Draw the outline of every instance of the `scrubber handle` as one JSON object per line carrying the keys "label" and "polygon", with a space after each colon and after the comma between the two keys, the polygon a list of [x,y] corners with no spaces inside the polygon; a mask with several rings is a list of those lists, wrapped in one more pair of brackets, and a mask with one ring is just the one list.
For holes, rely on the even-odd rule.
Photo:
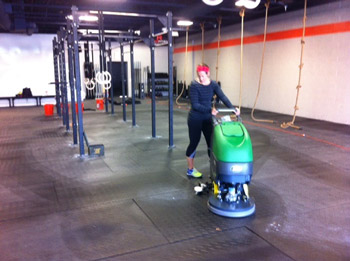
{"label": "scrubber handle", "polygon": [[217,108],[216,110],[219,112],[232,112],[236,114],[236,109],[234,108]]}
{"label": "scrubber handle", "polygon": [[241,119],[240,115],[236,115],[236,110],[235,108],[217,108],[219,109],[215,109],[220,113],[220,112],[227,113],[231,113],[233,112],[236,116],[237,117],[237,121],[242,122],[242,117]]}

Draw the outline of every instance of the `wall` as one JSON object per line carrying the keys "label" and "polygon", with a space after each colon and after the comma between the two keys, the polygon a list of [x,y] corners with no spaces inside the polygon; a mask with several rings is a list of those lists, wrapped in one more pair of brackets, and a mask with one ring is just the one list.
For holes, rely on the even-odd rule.
{"label": "wall", "polygon": [[[26,87],[30,88],[34,96],[43,95],[55,95],[55,85],[50,83],[55,82],[54,75],[53,54],[52,41],[55,35],[50,35],[36,34],[29,36],[22,34],[0,34],[0,82],[2,83],[0,87],[0,97],[10,96],[14,96],[20,92]],[[25,104],[22,100],[23,105],[33,105],[36,103],[29,99]],[[0,102],[0,107],[4,106],[8,106],[8,102],[5,100]],[[70,101],[70,89],[68,89],[68,97]],[[82,90],[82,97],[85,98],[85,92]],[[80,55],[80,62],[83,58],[82,52]],[[81,73],[83,73],[82,62],[81,64]],[[17,101],[16,105],[22,102],[21,101]],[[68,62],[65,67],[68,68]],[[67,80],[68,78],[68,69],[67,71]],[[66,57],[66,62],[68,61]]]}
{"label": "wall", "polygon": [[[27,87],[31,88],[33,95],[42,95],[46,94],[50,95],[54,95],[55,91],[54,85],[48,84],[53,81],[53,68],[52,43],[53,35],[35,35],[31,36],[12,34],[0,34],[0,80],[1,84],[0,91],[0,96],[13,96],[22,91],[23,88]],[[7,101],[2,101],[6,103],[8,107]]]}
{"label": "wall", "polygon": [[[150,71],[151,65],[150,48],[143,43],[136,43],[134,46],[134,63],[141,63],[141,71],[144,72],[148,66]],[[155,47],[155,72],[163,72],[168,73],[168,50],[166,46]],[[130,57],[130,45],[125,45],[123,49],[124,51],[124,61],[128,63],[129,68],[128,69],[128,89],[129,87],[128,93],[131,94],[131,80]],[[121,61],[120,54],[121,56],[119,43],[112,46],[112,61]],[[146,87],[147,78],[146,74],[142,73],[142,82],[144,82]]]}
{"label": "wall", "polygon": [[[307,9],[307,27],[304,54],[304,65],[301,77],[301,86],[298,107],[297,116],[323,120],[340,123],[350,124],[350,75],[348,71],[350,64],[350,19],[348,15],[350,11],[350,1],[342,1]],[[285,114],[293,115],[298,81],[301,46],[300,42],[301,33],[296,37],[289,38],[295,29],[302,28],[303,9],[269,17],[268,22],[268,40],[266,44],[266,49],[260,95],[256,108],[263,110]],[[242,106],[252,108],[257,93],[262,54],[262,36],[264,29],[264,19],[245,22],[244,35],[245,42],[243,56],[243,79]],[[228,45],[221,48],[219,59],[219,77],[224,91],[234,104],[239,104],[240,73],[240,44],[241,24],[222,28],[221,42]],[[215,72],[217,52],[217,30],[205,31],[205,45],[204,60],[212,69],[212,79],[216,78]],[[187,61],[186,81],[191,81],[193,68],[192,55],[194,55],[194,65],[201,63],[201,33],[189,38],[190,46]],[[178,69],[178,78],[183,80],[184,52],[184,38],[176,42],[175,48],[174,61]],[[272,36],[282,36],[278,39],[272,41]],[[192,52],[192,47],[200,49]],[[284,31],[288,34],[280,34]]]}
{"label": "wall", "polygon": [[[54,76],[52,42],[55,35],[47,35],[37,34],[30,36],[19,34],[0,34],[0,97],[13,96],[21,92],[24,87],[30,87],[33,95],[55,95],[55,85],[49,83],[54,82]],[[150,50],[144,43],[137,43],[134,47],[134,62],[141,62],[141,69],[150,66]],[[167,47],[157,47],[155,51],[155,68],[156,72],[167,72],[168,60]],[[124,56],[129,65],[128,76],[129,95],[131,92],[131,82],[129,44],[124,47],[125,54]],[[118,43],[112,43],[112,61],[120,61],[120,48]],[[80,62],[82,81],[82,98],[84,99],[85,95],[83,66],[84,58],[83,51],[80,54]],[[99,68],[99,56],[97,43],[94,43],[94,56],[95,68]],[[8,106],[8,100],[0,100],[0,107]],[[22,105],[35,105],[34,101],[28,100],[28,103]],[[66,52],[66,68],[68,68],[67,50]],[[68,89],[68,97],[70,101],[70,89]],[[68,69],[67,71],[67,81],[68,79]]]}

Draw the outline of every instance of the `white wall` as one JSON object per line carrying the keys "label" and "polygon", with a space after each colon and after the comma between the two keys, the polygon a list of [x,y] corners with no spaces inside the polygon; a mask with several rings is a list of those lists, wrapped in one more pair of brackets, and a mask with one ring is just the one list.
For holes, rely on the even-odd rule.
{"label": "white wall", "polygon": [[2,83],[0,87],[0,96],[13,96],[21,91],[25,87],[29,87],[34,95],[41,95],[45,94],[52,95],[56,94],[54,85],[49,85],[49,83],[54,81],[52,76],[54,71],[53,66],[53,58],[52,43],[53,35],[32,35],[32,36],[12,34],[0,34],[0,82]]}
{"label": "white wall", "polygon": [[[349,72],[350,64],[350,31],[346,32],[305,37],[304,66],[302,72],[300,94],[299,98],[297,116],[330,121],[339,123],[350,124],[350,76]],[[300,55],[301,50],[300,37],[266,42],[266,49],[261,89],[257,105],[257,109],[293,115],[299,71]],[[258,85],[263,43],[244,44],[242,106],[252,108],[256,97]],[[219,78],[226,94],[234,104],[239,104],[240,68],[240,45],[221,48],[219,67]],[[307,27],[349,21],[350,1],[348,0],[307,9]],[[302,28],[303,10],[268,17],[268,33]],[[245,22],[244,37],[264,34],[264,19],[254,21]],[[192,80],[192,67],[201,62],[201,51],[188,53],[186,81]],[[222,40],[239,39],[241,31],[241,24],[222,28]],[[212,78],[215,79],[216,55],[217,49],[206,49],[203,60],[211,67]],[[174,61],[178,69],[178,79],[183,80],[184,53],[174,54]],[[215,43],[217,39],[217,30],[205,32],[205,43]],[[194,41],[194,45],[201,45],[201,33],[194,36],[190,36],[189,43]],[[175,48],[184,47],[184,38],[176,43]],[[192,59],[193,53],[195,57],[193,66]]]}
{"label": "white wall", "polygon": [[[52,41],[55,35],[46,35],[38,34],[30,36],[19,34],[0,34],[0,97],[10,96],[14,96],[20,92],[26,87],[29,87],[34,95],[55,95],[55,85],[50,83],[55,81],[54,76]],[[141,62],[141,69],[150,66],[150,49],[144,43],[138,43],[134,45],[134,62]],[[157,47],[155,50],[155,68],[156,72],[167,72],[168,68],[168,60],[167,47]],[[129,45],[124,46],[124,57],[129,66],[128,73],[128,93],[131,94],[131,78]],[[120,61],[120,48],[118,43],[112,43],[112,61]],[[84,56],[83,51],[80,54],[80,62],[82,82],[82,98],[85,99],[84,76],[83,68]],[[97,43],[94,43],[94,61],[96,70],[99,66],[99,55]],[[8,106],[8,100],[0,100],[0,107]],[[28,100],[27,105],[35,105],[34,100]],[[67,50],[66,52],[66,68],[68,68]],[[70,102],[70,89],[68,85],[68,98]],[[67,81],[69,78],[67,69]],[[19,104],[20,100],[15,103]]]}
{"label": "white wall", "polygon": [[[55,81],[54,76],[53,51],[52,42],[55,35],[50,35],[36,34],[29,36],[22,34],[0,34],[0,80],[1,84],[0,89],[0,97],[10,96],[14,96],[22,91],[26,87],[30,88],[34,96],[43,95],[55,95],[55,84],[50,84]],[[16,104],[24,103],[21,105],[33,105],[35,104],[34,100],[28,100],[28,103],[23,101],[17,100]],[[0,106],[8,106],[8,101],[0,101]],[[70,90],[68,87],[68,98],[70,102]],[[82,93],[83,100],[85,96],[84,87]],[[83,76],[83,67],[81,62],[81,73]],[[66,68],[68,68],[68,61],[66,57]],[[82,62],[83,55],[81,52],[80,59]],[[68,69],[67,71],[67,81],[68,79]]]}

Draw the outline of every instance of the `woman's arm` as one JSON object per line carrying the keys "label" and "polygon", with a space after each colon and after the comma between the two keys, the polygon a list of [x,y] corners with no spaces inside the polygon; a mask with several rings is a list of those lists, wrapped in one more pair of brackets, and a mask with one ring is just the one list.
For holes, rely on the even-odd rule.
{"label": "woman's arm", "polygon": [[[221,88],[218,84],[215,84],[214,91],[215,93],[224,104],[229,108],[234,108],[234,107],[230,101],[227,97],[223,92]],[[236,115],[240,115],[240,111],[239,108],[235,108],[235,113]],[[217,114],[213,114],[215,111],[214,112],[212,111],[213,116]]]}

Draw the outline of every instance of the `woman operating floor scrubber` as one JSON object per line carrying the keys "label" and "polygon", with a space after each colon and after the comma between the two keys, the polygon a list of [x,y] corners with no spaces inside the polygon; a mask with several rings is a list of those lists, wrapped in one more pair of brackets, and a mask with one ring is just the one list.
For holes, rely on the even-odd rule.
{"label": "woman operating floor scrubber", "polygon": [[[249,197],[248,186],[251,180],[253,173],[253,156],[251,139],[239,116],[236,117],[236,121],[232,120],[230,116],[221,117],[213,116],[213,128],[212,143],[210,162],[210,177],[214,185],[208,184],[195,187],[196,194],[200,192],[206,187],[207,189],[212,187],[212,192],[209,198],[207,205],[210,211],[221,216],[238,218],[252,215],[255,211],[255,204],[253,199]],[[235,112],[231,109],[218,109],[219,112]]]}
{"label": "woman operating floor scrubber", "polygon": [[215,108],[212,108],[211,104],[214,94],[229,108],[233,109],[237,115],[241,114],[238,108],[234,109],[232,104],[222,91],[220,86],[214,81],[210,79],[210,70],[207,64],[201,64],[197,66],[197,80],[192,82],[190,88],[191,109],[188,116],[188,122],[189,138],[190,142],[186,151],[186,157],[188,166],[187,173],[187,177],[197,178],[201,178],[203,174],[196,170],[194,166],[194,160],[196,152],[196,149],[200,141],[201,133],[203,133],[208,147],[208,155],[210,158],[210,141],[212,134],[212,128],[211,119],[212,115],[216,115],[218,113]]}

